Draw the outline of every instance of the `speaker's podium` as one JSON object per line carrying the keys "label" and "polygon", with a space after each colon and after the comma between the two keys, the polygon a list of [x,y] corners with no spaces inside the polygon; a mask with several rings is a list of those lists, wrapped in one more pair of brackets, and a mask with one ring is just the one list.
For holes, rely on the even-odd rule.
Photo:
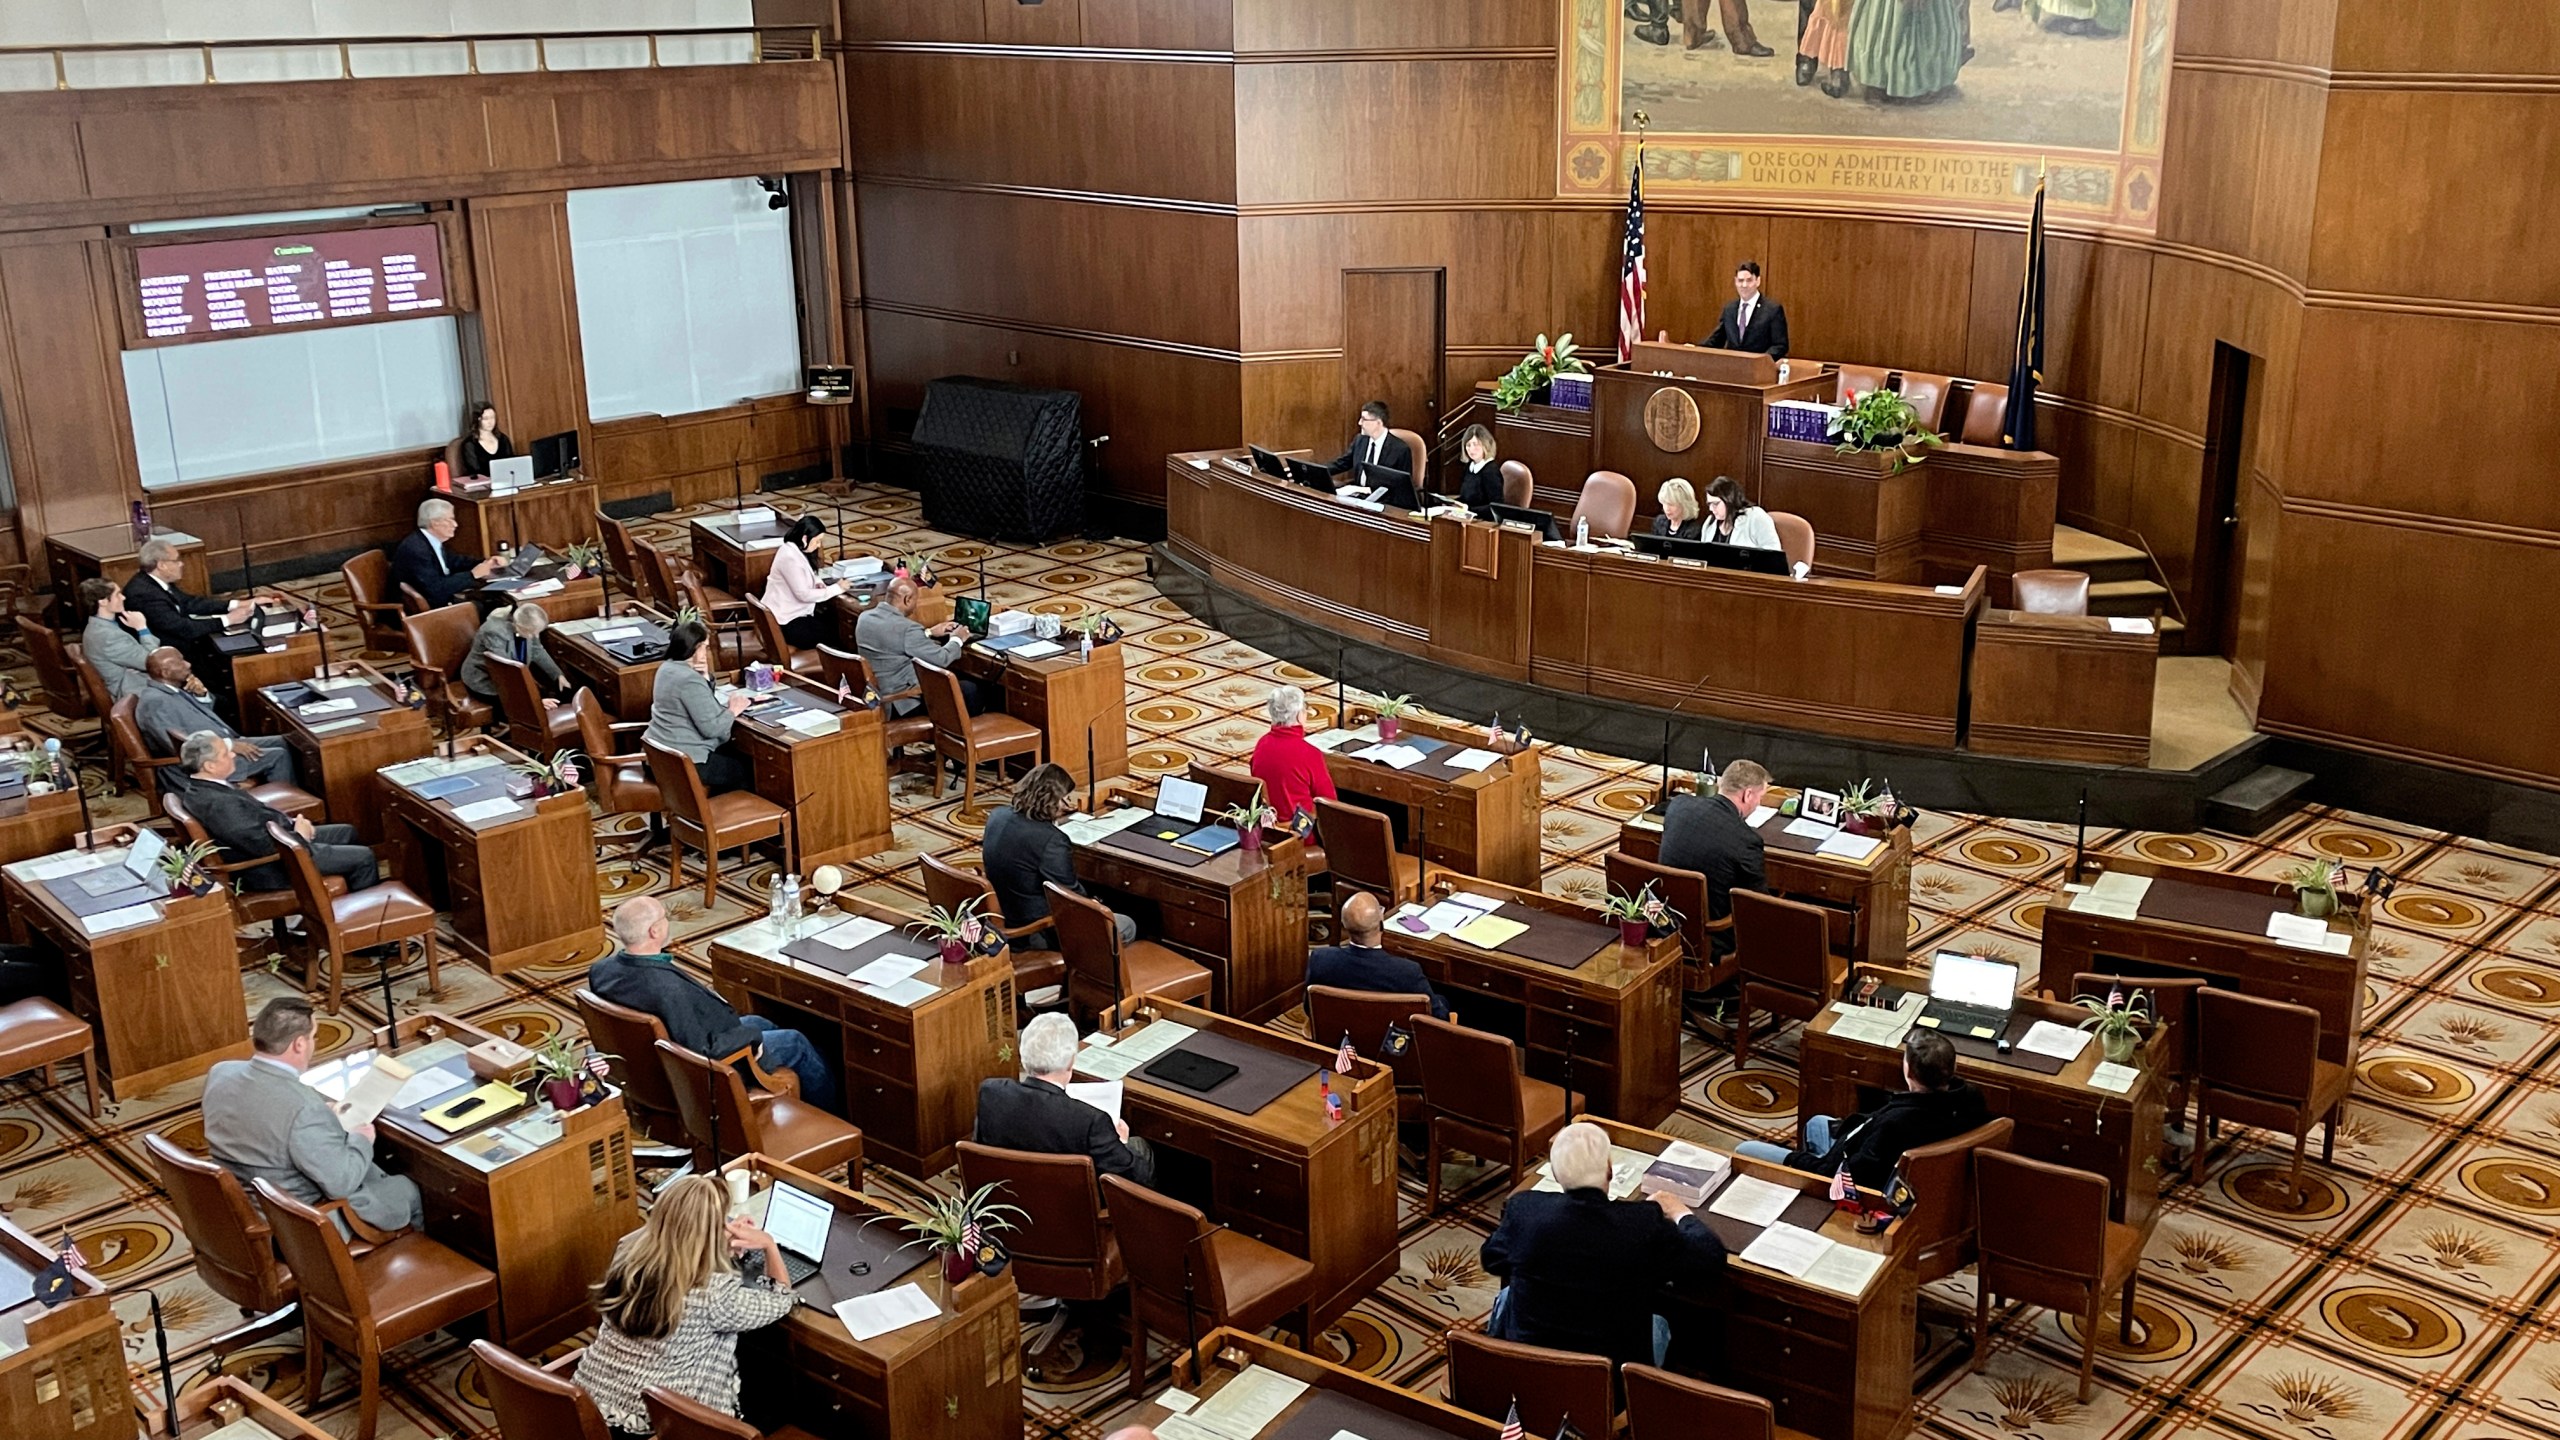
{"label": "speaker's podium", "polygon": [[1640,509],[1650,514],[1652,493],[1665,478],[1688,477],[1703,495],[1706,482],[1720,475],[1736,479],[1750,495],[1759,495],[1762,441],[1768,430],[1768,406],[1773,400],[1822,400],[1829,394],[1824,380],[1814,373],[1778,379],[1779,363],[1766,354],[1716,349],[1664,342],[1638,343],[1628,363],[1599,368],[1594,377],[1591,468],[1626,473],[1637,485]]}

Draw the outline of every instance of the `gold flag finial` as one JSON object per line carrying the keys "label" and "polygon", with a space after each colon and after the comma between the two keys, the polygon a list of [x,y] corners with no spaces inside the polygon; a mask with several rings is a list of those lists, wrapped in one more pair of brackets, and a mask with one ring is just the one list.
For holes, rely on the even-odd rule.
{"label": "gold flag finial", "polygon": [[1647,111],[1640,109],[1633,112],[1632,118],[1640,136],[1649,129],[1650,117]]}

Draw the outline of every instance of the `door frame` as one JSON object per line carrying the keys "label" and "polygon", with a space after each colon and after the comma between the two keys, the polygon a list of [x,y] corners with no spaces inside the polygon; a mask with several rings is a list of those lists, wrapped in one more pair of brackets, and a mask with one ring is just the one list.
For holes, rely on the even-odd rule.
{"label": "door frame", "polygon": [[[1401,424],[1398,428],[1407,428],[1422,436],[1427,445],[1433,442],[1447,406],[1447,317],[1448,269],[1444,265],[1348,267],[1342,269],[1340,298],[1344,341],[1348,340],[1348,326],[1351,309],[1349,293],[1353,276],[1423,274],[1434,277],[1434,332],[1430,370],[1430,393],[1427,398],[1431,419],[1428,425]],[[1354,393],[1348,369],[1349,352],[1346,343],[1341,364],[1342,386],[1346,396],[1344,409],[1347,414],[1375,396]]]}

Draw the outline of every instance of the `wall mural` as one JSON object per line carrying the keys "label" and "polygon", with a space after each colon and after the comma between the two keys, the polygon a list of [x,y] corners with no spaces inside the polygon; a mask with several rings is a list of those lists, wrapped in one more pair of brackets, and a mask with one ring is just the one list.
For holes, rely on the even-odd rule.
{"label": "wall mural", "polygon": [[1567,197],[1624,196],[1640,111],[1649,117],[1648,199],[1722,198],[1836,203],[1855,196],[1878,209],[2024,218],[2041,169],[2049,172],[2049,207],[2056,221],[2148,231],[2154,227],[2175,0],[1562,0],[1564,46],[1559,193]]}

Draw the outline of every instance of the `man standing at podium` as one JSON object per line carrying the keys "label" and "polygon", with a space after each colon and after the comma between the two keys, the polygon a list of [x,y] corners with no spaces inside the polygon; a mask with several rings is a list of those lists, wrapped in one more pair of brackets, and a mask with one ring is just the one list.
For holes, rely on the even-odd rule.
{"label": "man standing at podium", "polygon": [[1755,260],[1742,261],[1735,274],[1737,298],[1724,306],[1716,329],[1700,343],[1702,347],[1764,353],[1775,359],[1785,359],[1789,349],[1788,327],[1783,307],[1762,294],[1762,268]]}

